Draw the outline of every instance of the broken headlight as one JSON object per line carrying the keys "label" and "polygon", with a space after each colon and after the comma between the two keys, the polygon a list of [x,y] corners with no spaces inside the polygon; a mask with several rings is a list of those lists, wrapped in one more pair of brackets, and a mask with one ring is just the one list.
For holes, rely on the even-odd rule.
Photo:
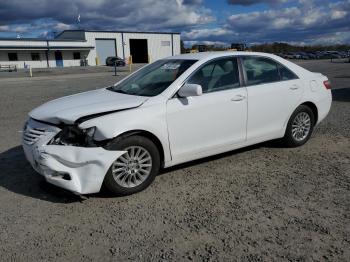
{"label": "broken headlight", "polygon": [[69,126],[64,126],[60,132],[51,140],[49,144],[54,145],[61,145],[82,146],[95,146],[93,138],[96,128],[97,127],[93,127],[85,129],[81,129],[77,126],[73,125]]}

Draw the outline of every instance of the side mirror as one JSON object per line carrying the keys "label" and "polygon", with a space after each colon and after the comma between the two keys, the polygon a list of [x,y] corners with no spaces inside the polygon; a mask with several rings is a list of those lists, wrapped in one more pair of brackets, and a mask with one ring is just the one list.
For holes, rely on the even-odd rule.
{"label": "side mirror", "polygon": [[178,94],[181,97],[187,97],[198,96],[202,95],[202,89],[201,85],[197,84],[185,84],[179,89]]}

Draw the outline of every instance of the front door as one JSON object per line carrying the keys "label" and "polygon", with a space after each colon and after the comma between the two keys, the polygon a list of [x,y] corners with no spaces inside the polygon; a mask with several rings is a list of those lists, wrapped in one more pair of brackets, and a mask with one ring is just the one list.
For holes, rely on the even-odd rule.
{"label": "front door", "polygon": [[210,62],[203,66],[192,75],[187,82],[191,84],[201,84],[203,91],[203,95],[195,97],[183,98],[176,97],[171,99],[167,102],[167,118],[170,146],[172,157],[174,162],[179,162],[186,161],[209,155],[214,152],[239,142],[243,142],[246,138],[247,104],[247,95],[246,88],[240,86],[238,67],[236,58],[223,58]]}
{"label": "front door", "polygon": [[55,51],[55,55],[56,67],[63,67],[63,61],[62,52],[60,51]]}

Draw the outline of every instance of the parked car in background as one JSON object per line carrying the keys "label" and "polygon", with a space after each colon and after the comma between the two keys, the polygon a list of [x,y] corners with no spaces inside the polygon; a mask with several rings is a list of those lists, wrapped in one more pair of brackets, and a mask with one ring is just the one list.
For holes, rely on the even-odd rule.
{"label": "parked car in background", "polygon": [[310,59],[319,59],[320,58],[317,52],[307,52],[308,56],[309,54]]}
{"label": "parked car in background", "polygon": [[306,60],[310,59],[310,55],[308,53],[304,52],[299,52],[296,54],[298,54],[300,59],[302,59]]}
{"label": "parked car in background", "polygon": [[336,51],[327,51],[327,52],[330,56],[332,58],[336,59],[343,58],[343,56],[340,52]]}
{"label": "parked car in background", "polygon": [[312,52],[306,52],[306,53],[308,57],[308,59],[317,59],[317,56]]}
{"label": "parked car in background", "polygon": [[111,57],[107,57],[106,60],[106,65],[109,66],[124,66],[126,65],[125,61],[122,58],[115,56]]}
{"label": "parked car in background", "polygon": [[282,53],[282,57],[286,59],[294,59],[295,58],[293,53],[288,52],[286,53]]}
{"label": "parked car in background", "polygon": [[301,59],[301,54],[298,52],[293,52],[292,54],[294,59]]}
{"label": "parked car in background", "polygon": [[323,120],[330,110],[332,98],[329,81],[325,75],[309,71],[289,61],[272,54],[248,52],[216,52],[180,55],[157,61],[144,67],[112,86],[53,100],[31,111],[24,127],[22,143],[26,157],[36,171],[43,175],[50,183],[80,194],[97,193],[103,184],[116,195],[127,195],[141,191],[152,183],[160,169],[197,159],[221,153],[269,140],[280,139],[286,147],[296,147],[305,144],[309,139],[315,126]]}

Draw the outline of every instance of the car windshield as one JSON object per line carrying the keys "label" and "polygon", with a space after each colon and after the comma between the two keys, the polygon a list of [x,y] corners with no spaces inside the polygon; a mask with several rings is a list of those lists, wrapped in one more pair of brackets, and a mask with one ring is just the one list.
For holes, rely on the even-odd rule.
{"label": "car windshield", "polygon": [[198,60],[167,59],[157,61],[143,68],[130,77],[126,79],[117,85],[107,88],[112,91],[121,93],[125,94],[143,96],[155,96],[161,93],[166,89],[183,73],[192,65]]}

